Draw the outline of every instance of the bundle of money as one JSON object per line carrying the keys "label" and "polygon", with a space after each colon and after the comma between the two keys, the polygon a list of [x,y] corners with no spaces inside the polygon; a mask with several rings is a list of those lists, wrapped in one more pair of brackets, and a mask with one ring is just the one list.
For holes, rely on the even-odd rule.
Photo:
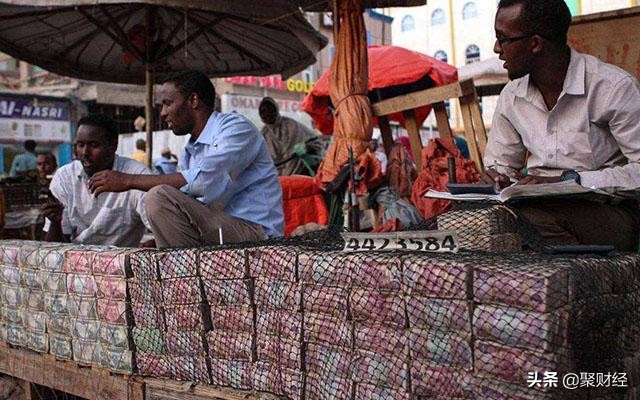
{"label": "bundle of money", "polygon": [[244,390],[253,389],[254,366],[251,362],[244,360],[232,360],[211,358],[212,385],[226,386]]}
{"label": "bundle of money", "polygon": [[[413,360],[411,363],[411,392],[420,398],[474,399],[474,385],[472,373],[461,369],[428,363],[423,360]],[[477,399],[495,399],[492,397],[480,397]]]}
{"label": "bundle of money", "polygon": [[214,280],[203,280],[205,296],[206,300],[211,307],[224,306],[232,306],[249,305],[253,304],[252,295],[254,283],[252,279],[216,279]]}
{"label": "bundle of money", "polygon": [[211,383],[209,368],[209,362],[206,356],[169,356],[168,359],[171,370],[171,375],[175,380],[188,381],[209,384]]}
{"label": "bundle of money", "polygon": [[248,269],[249,276],[254,277],[260,277],[293,282],[298,280],[298,255],[301,249],[291,246],[269,246],[251,249],[247,251]]}
{"label": "bundle of money", "polygon": [[201,277],[206,281],[225,279],[240,279],[249,277],[247,261],[247,251],[244,249],[227,249],[223,250],[202,250],[200,253],[200,262],[199,266],[201,271]]}
{"label": "bundle of money", "polygon": [[170,362],[167,356],[165,355],[155,353],[148,353],[141,351],[138,347],[138,350],[135,354],[136,365],[139,374],[143,376],[147,376],[163,378],[171,378],[172,374]]}
{"label": "bundle of money", "polygon": [[356,383],[368,383],[380,387],[389,387],[409,391],[409,382],[408,357],[404,356],[385,355],[365,350],[356,350],[353,362],[353,378]]}
{"label": "bundle of money", "polygon": [[182,249],[180,250],[176,250],[158,251],[151,254],[152,262],[156,263],[159,271],[159,275],[160,279],[180,278],[189,277],[193,277],[198,275],[198,254],[196,249]]}

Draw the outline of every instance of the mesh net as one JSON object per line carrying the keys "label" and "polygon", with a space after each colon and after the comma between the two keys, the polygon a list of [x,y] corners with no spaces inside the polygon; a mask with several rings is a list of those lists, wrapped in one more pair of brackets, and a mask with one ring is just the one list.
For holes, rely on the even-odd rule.
{"label": "mesh net", "polygon": [[346,253],[337,228],[293,238],[198,249],[136,250],[54,245],[32,242],[0,241],[0,298],[0,338],[8,343],[120,373],[131,373],[276,394],[292,399],[630,399],[638,393],[640,362],[640,256],[636,254],[586,255],[550,255],[539,251],[545,246],[518,214],[501,206],[467,206],[411,229],[455,229],[462,249],[459,253],[381,252]]}

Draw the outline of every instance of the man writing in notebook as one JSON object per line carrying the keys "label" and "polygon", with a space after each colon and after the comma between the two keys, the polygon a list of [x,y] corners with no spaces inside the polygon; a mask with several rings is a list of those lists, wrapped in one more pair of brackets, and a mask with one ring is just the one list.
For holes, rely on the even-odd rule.
{"label": "man writing in notebook", "polygon": [[[573,181],[584,186],[615,192],[640,189],[640,85],[635,77],[616,67],[602,62],[594,57],[576,52],[567,45],[567,33],[571,19],[570,11],[563,0],[500,0],[495,22],[496,39],[494,50],[502,61],[511,81],[502,92],[498,101],[483,162],[488,168],[483,177],[484,183],[495,183],[501,188],[510,184],[510,178],[518,179],[520,184],[531,184]],[[638,229],[640,225],[637,201],[598,202],[572,199],[542,199],[514,204],[549,244],[612,244],[621,250],[636,250],[638,246]],[[521,173],[526,166],[527,176]]]}

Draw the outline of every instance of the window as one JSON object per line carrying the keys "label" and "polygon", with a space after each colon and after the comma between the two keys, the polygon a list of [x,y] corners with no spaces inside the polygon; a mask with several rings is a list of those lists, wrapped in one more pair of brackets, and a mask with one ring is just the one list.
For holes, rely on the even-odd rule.
{"label": "window", "polygon": [[474,44],[471,44],[466,48],[465,53],[465,58],[466,64],[469,64],[475,62],[480,61],[480,50],[478,46]]}
{"label": "window", "polygon": [[441,8],[437,8],[432,12],[431,19],[431,25],[438,25],[445,24],[446,20],[446,16],[444,10]]}
{"label": "window", "polygon": [[448,62],[448,56],[446,52],[442,50],[439,50],[434,53],[434,58],[444,62]]}
{"label": "window", "polygon": [[464,20],[465,20],[478,17],[478,13],[476,5],[474,2],[467,2],[463,7],[462,13],[463,19]]}
{"label": "window", "polygon": [[415,29],[415,22],[414,18],[410,15],[407,15],[402,18],[401,25],[401,30],[402,32],[411,31]]}

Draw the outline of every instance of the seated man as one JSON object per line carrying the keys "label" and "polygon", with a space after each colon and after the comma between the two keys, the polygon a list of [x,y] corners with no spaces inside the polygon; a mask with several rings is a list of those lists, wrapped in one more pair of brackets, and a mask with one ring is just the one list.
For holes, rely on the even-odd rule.
{"label": "seated man", "polygon": [[116,125],[112,119],[103,115],[90,115],[79,120],[77,134],[74,144],[77,160],[58,169],[50,184],[51,193],[57,200],[44,205],[42,210],[50,222],[45,225],[46,241],[52,241],[138,247],[145,230],[144,199],[145,192],[134,190],[121,193],[105,193],[95,196],[89,190],[89,179],[100,171],[109,170],[135,174],[150,174],[151,172],[143,165],[134,160],[116,155],[118,136]]}
{"label": "seated man", "polygon": [[37,168],[40,179],[47,179],[47,176],[51,175],[56,171],[57,167],[57,161],[54,155],[50,152],[43,153],[38,153],[36,161]]}
{"label": "seated man", "polygon": [[318,155],[321,150],[321,144],[318,135],[298,121],[281,115],[279,111],[279,106],[273,98],[269,97],[264,97],[259,106],[259,114],[263,124],[262,132],[270,154],[276,166],[279,176],[287,176],[297,174],[312,175],[312,171],[308,170],[317,166],[315,165],[309,165],[305,167],[302,156],[298,156],[295,151],[294,146],[303,144],[307,154]]}
{"label": "seated man", "polygon": [[13,159],[9,174],[10,177],[15,177],[25,175],[32,171],[36,171],[36,153],[35,151],[37,144],[34,140],[26,140],[24,143],[25,152],[17,155]]}
{"label": "seated man", "polygon": [[162,86],[159,94],[162,104],[161,116],[177,136],[191,135],[180,159],[180,173],[150,176],[104,170],[92,176],[89,182],[90,190],[97,195],[104,192],[116,192],[134,189],[148,191],[146,199],[146,212],[158,247],[203,245],[257,240],[283,235],[284,227],[282,193],[275,168],[262,135],[250,121],[236,113],[220,113],[214,111],[215,88],[205,74],[197,71],[188,71],[169,78]]}
{"label": "seated man", "polygon": [[157,159],[154,163],[155,167],[160,174],[171,174],[177,172],[177,157],[173,154],[169,148],[163,148],[161,151],[161,157]]}
{"label": "seated man", "polygon": [[[504,62],[511,82],[505,87],[499,98],[483,162],[489,168],[483,177],[484,183],[495,182],[501,187],[508,185],[510,177],[518,179],[520,185],[574,180],[581,185],[615,192],[640,189],[640,86],[636,78],[616,67],[602,62],[594,57],[576,52],[566,44],[571,15],[564,0],[500,0],[495,21],[496,41],[494,50]],[[637,250],[639,222],[637,201],[611,201],[607,203],[573,199],[543,199],[515,204],[549,244],[611,244],[622,250]],[[521,172],[525,166],[529,174],[522,177]]]}

